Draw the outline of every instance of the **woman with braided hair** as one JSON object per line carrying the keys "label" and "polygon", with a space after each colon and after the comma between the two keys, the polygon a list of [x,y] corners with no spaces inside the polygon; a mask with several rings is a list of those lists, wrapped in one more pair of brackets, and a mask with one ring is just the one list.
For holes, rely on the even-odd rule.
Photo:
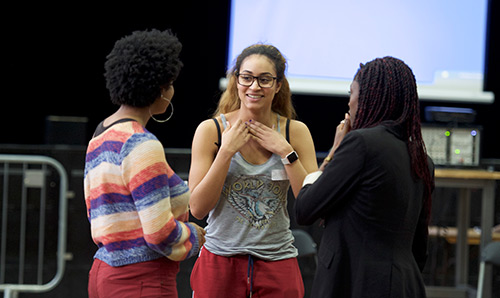
{"label": "woman with braided hair", "polygon": [[427,251],[428,223],[430,214],[431,196],[434,185],[434,165],[426,153],[421,133],[419,105],[415,79],[412,70],[401,60],[391,57],[377,58],[360,67],[351,85],[349,112],[337,127],[333,147],[318,171],[307,176],[296,201],[295,210],[298,224],[310,225],[320,218],[324,220],[324,231],[319,250],[319,264],[314,281],[312,297],[425,297],[425,290],[421,272],[425,264]]}

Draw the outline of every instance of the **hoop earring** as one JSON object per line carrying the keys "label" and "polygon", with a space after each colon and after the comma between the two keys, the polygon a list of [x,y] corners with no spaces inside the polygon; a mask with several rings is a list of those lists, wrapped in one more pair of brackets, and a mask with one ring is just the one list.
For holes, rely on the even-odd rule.
{"label": "hoop earring", "polygon": [[151,118],[156,122],[161,123],[167,122],[173,115],[174,110],[173,105],[171,102],[171,100],[167,98],[162,95],[161,94],[161,98],[169,102],[169,106],[171,106],[171,112],[167,119],[162,120],[156,119],[152,114],[150,110],[149,110]]}

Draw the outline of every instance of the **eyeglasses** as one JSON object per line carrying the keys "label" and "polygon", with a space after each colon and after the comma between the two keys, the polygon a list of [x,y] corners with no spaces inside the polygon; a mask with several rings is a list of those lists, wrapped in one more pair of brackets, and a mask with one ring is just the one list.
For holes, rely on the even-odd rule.
{"label": "eyeglasses", "polygon": [[237,74],[236,73],[238,85],[239,84],[246,87],[250,87],[253,83],[256,78],[259,86],[259,87],[264,88],[270,88],[274,86],[274,81],[278,78],[268,75],[254,76],[247,74]]}

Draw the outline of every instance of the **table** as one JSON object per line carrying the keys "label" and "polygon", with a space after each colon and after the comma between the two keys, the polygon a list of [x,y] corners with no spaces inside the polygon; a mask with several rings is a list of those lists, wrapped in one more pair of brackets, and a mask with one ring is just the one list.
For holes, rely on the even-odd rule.
{"label": "table", "polygon": [[[500,179],[500,172],[496,172],[476,169],[447,169],[437,168],[435,171],[435,183],[436,187],[441,187],[456,188],[460,189],[457,216],[457,234],[456,257],[455,286],[458,287],[467,285],[468,279],[468,247],[467,234],[470,222],[470,201],[472,189],[482,189],[481,210],[481,222],[480,251],[482,251],[487,244],[492,241],[492,229],[494,222],[495,191],[496,181]],[[485,274],[485,288],[484,297],[491,298],[491,291],[492,269],[490,264],[486,269]]]}
{"label": "table", "polygon": [[[458,229],[455,227],[447,227],[429,226],[429,236],[433,237],[437,237],[444,238],[448,243],[453,244],[457,244],[457,239]],[[468,228],[467,231],[467,243],[470,245],[479,245],[481,237],[481,231],[475,228]],[[500,241],[500,232],[492,232],[492,241]]]}

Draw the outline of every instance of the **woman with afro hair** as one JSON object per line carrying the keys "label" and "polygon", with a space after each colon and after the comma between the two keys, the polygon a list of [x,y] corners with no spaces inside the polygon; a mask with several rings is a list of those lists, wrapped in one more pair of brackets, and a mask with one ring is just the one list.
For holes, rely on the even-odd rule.
{"label": "woman with afro hair", "polygon": [[392,57],[376,58],[359,68],[351,85],[349,112],[337,127],[333,148],[318,171],[307,176],[295,203],[296,218],[299,224],[308,225],[319,219],[324,219],[324,230],[318,254],[319,263],[313,284],[312,297],[378,297],[383,298],[426,297],[425,289],[421,273],[425,264],[427,251],[428,223],[430,215],[431,195],[434,185],[434,165],[427,155],[421,133],[419,104],[415,78],[411,69],[402,60]]}
{"label": "woman with afro hair", "polygon": [[171,169],[166,160],[163,146],[156,137],[145,128],[150,118],[156,121],[167,121],[156,119],[154,115],[165,113],[174,94],[173,83],[180,71],[182,64],[178,58],[182,45],[170,31],[151,30],[134,32],[116,42],[105,63],[105,78],[112,102],[119,106],[118,110],[100,123],[88,145],[84,179],[84,191],[88,219],[90,223],[92,238],[98,247],[89,276],[89,297],[177,297],[176,280],[180,261],[197,254],[204,241],[204,230],[194,223],[187,222],[190,192],[185,182]]}

